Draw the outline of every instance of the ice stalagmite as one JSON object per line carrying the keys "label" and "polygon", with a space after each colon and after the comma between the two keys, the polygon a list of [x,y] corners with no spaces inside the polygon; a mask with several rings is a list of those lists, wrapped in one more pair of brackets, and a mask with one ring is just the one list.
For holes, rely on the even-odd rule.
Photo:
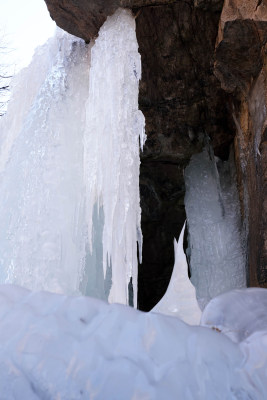
{"label": "ice stalagmite", "polygon": [[15,283],[37,291],[41,289],[69,294],[81,293],[123,303],[128,303],[128,283],[133,282],[136,305],[137,259],[137,241],[141,249],[142,236],[140,226],[139,185],[139,137],[142,146],[144,138],[144,117],[138,109],[138,88],[141,71],[140,57],[135,34],[135,20],[129,11],[118,10],[103,26],[93,47],[59,29],[55,37],[37,51],[29,68],[23,71],[17,79],[6,118],[1,120],[0,133],[0,283]]}
{"label": "ice stalagmite", "polygon": [[201,312],[196,299],[195,289],[188,277],[188,267],[186,257],[183,248],[183,243],[185,223],[179,237],[178,243],[174,239],[175,259],[175,264],[169,285],[165,294],[156,306],[152,310],[152,311],[164,314],[178,317],[189,324],[198,325],[201,317]]}
{"label": "ice stalagmite", "polygon": [[239,207],[239,202],[234,173],[234,161],[223,162],[215,158],[211,148],[206,147],[202,153],[194,155],[185,171],[185,178],[186,190],[185,203],[189,232],[189,250],[191,274],[191,280],[195,287],[199,304],[203,308],[210,299],[220,294],[233,289],[245,287],[246,283],[246,263],[242,237],[242,228]]}
{"label": "ice stalagmite", "polygon": [[136,306],[137,270],[137,242],[139,242],[141,255],[142,236],[140,224],[139,177],[139,137],[142,148],[144,140],[144,116],[138,109],[138,96],[139,80],[141,76],[141,63],[135,31],[135,21],[130,11],[118,10],[113,16],[109,17],[101,29],[92,50],[89,95],[87,106],[87,131],[85,137],[85,178],[87,186],[87,216],[90,238],[91,230],[92,215],[95,201],[103,207],[104,215],[103,246],[103,267],[105,275],[108,264],[112,265],[112,285],[109,297],[110,302],[128,303],[128,284],[132,281],[134,292],[134,302]]}

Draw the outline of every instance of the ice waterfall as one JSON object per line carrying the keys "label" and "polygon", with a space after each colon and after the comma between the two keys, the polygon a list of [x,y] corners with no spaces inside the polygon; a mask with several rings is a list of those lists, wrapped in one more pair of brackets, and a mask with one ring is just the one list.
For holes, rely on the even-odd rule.
{"label": "ice waterfall", "polygon": [[214,297],[229,290],[241,288],[246,286],[246,263],[239,206],[239,202],[234,173],[234,161],[223,162],[215,158],[211,148],[205,147],[202,153],[194,155],[185,171],[185,178],[186,190],[185,203],[189,234],[189,252],[191,275],[191,280],[195,287],[199,304],[202,308]]}
{"label": "ice waterfall", "polygon": [[136,305],[137,259],[137,242],[139,242],[141,255],[142,236],[140,226],[139,185],[139,137],[142,146],[144,139],[144,117],[138,109],[138,86],[141,73],[140,58],[135,32],[135,20],[129,11],[119,10],[103,25],[94,45],[87,45],[81,40],[59,30],[44,46],[38,49],[30,66],[17,77],[7,115],[0,122],[0,282],[18,284],[34,290],[45,290],[69,294],[86,294],[127,304],[128,300],[128,283],[133,282]]}

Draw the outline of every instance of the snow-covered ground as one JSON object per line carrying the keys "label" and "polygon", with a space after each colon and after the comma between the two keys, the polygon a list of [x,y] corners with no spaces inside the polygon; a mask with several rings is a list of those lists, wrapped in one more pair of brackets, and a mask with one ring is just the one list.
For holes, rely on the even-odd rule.
{"label": "snow-covered ground", "polygon": [[[9,285],[1,285],[0,291],[0,400],[26,400],[47,399],[74,400],[82,399],[91,400],[161,399],[221,400],[225,399],[248,400],[262,400],[266,398],[267,382],[267,334],[266,323],[263,324],[263,330],[255,332],[239,343],[235,343],[218,330],[199,326],[189,326],[177,318],[153,313],[144,313],[122,305],[114,304],[110,305],[99,300],[85,297],[72,297],[44,292],[31,292],[20,287]],[[249,292],[250,309],[266,310],[267,290],[255,289]],[[230,293],[225,295],[224,304],[229,305],[233,297],[237,300],[239,293]],[[254,322],[250,312],[241,317],[248,327]],[[234,303],[227,310],[230,322],[234,307]],[[219,318],[223,308],[221,303],[217,318]],[[241,292],[242,300],[246,291]]]}

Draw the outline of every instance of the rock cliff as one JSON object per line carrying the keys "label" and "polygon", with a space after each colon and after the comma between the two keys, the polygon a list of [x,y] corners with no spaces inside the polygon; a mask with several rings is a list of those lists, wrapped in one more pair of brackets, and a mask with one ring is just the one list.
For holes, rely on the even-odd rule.
{"label": "rock cliff", "polygon": [[185,220],[183,171],[192,154],[200,151],[203,145],[203,138],[208,135],[215,154],[224,160],[228,158],[230,148],[234,146],[243,219],[247,228],[249,285],[267,287],[267,136],[266,103],[267,99],[266,80],[267,5],[266,0],[224,0],[220,0],[45,0],[51,16],[60,27],[88,42],[96,36],[105,19],[119,7],[131,8],[136,18],[137,37],[142,60],[142,80],[140,86],[139,105],[146,118],[146,131],[148,138],[141,159],[140,187],[142,214],[142,227],[144,238],[143,263],[139,269],[139,307],[144,310],[152,308],[165,292],[173,266],[173,236],[177,238]]}

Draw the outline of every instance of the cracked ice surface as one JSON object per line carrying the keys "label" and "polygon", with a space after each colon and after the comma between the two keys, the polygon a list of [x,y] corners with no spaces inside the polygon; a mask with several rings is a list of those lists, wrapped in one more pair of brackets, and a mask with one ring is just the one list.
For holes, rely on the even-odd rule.
{"label": "cracked ice surface", "polygon": [[[92,49],[82,41],[58,29],[56,36],[38,49],[30,66],[21,73],[14,85],[13,95],[6,117],[1,119],[0,132],[0,282],[15,283],[37,291],[42,289],[67,294],[81,293],[107,299],[111,288],[109,300],[128,303],[128,282],[132,276],[136,301],[137,261],[137,240],[141,251],[142,237],[140,225],[139,188],[139,137],[142,146],[144,139],[144,117],[138,109],[138,87],[141,74],[141,66],[135,32],[135,20],[129,11],[118,10],[103,26]],[[111,262],[106,274],[107,259]]]}
{"label": "cracked ice surface", "polygon": [[202,309],[213,297],[230,290],[246,286],[246,262],[242,239],[242,230],[239,207],[239,202],[234,173],[234,163],[215,160],[212,149],[205,147],[202,153],[194,155],[185,171],[185,181],[186,187],[185,204],[189,234],[189,249],[191,276],[191,280],[196,289],[196,293],[199,304]]}
{"label": "cracked ice surface", "polygon": [[[68,400],[72,399],[101,400],[151,399],[155,400],[190,399],[220,400],[224,399],[241,400],[261,400],[265,398],[267,387],[266,371],[267,367],[267,329],[255,332],[240,343],[234,343],[222,333],[204,327],[190,326],[175,318],[153,313],[144,313],[122,305],[115,304],[109,305],[102,301],[86,297],[72,297],[44,292],[32,292],[16,286],[2,285],[0,291],[0,400],[44,400],[53,399]],[[251,295],[250,300],[256,309],[259,305],[257,297]],[[247,327],[252,315],[247,314]]]}

